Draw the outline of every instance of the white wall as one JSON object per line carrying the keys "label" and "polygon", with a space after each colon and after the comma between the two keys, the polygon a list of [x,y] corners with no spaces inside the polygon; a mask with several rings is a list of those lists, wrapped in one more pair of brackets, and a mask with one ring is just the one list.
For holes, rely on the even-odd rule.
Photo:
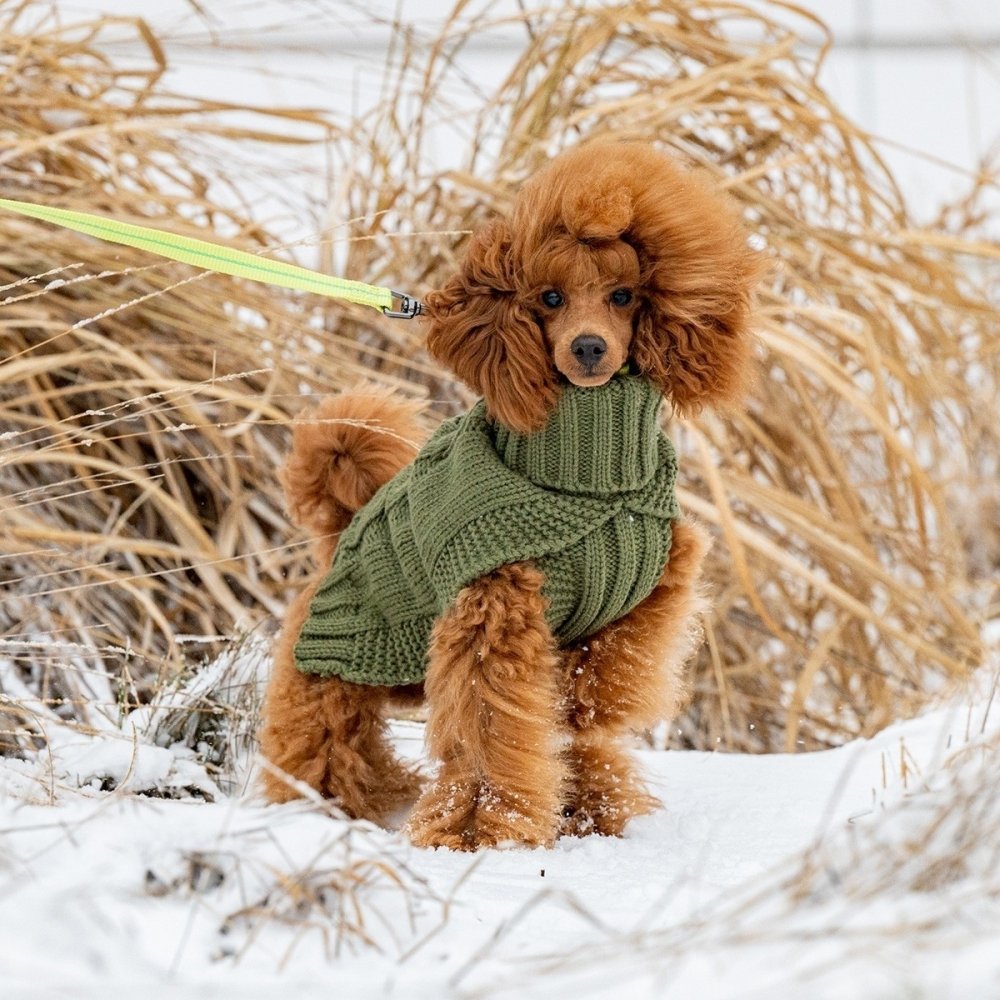
{"label": "white wall", "polygon": [[828,21],[834,32],[835,45],[821,78],[847,113],[869,131],[886,139],[881,149],[896,171],[905,190],[916,205],[929,211],[940,199],[958,196],[989,152],[1000,152],[1000,5],[999,0],[807,0],[804,5]]}

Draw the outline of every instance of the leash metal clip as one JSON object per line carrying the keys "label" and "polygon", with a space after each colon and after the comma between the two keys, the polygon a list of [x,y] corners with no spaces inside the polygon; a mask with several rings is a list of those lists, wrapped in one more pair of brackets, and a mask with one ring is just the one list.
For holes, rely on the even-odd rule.
{"label": "leash metal clip", "polygon": [[394,300],[399,300],[399,307],[397,311],[386,307],[382,309],[384,315],[390,318],[412,319],[420,315],[423,311],[423,304],[417,299],[404,293],[392,289],[392,295]]}

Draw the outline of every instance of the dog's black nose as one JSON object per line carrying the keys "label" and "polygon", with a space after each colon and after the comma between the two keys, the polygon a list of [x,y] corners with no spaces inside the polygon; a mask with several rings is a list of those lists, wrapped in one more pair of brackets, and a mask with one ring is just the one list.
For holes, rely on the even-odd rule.
{"label": "dog's black nose", "polygon": [[571,352],[578,361],[587,368],[593,368],[603,357],[607,350],[607,343],[601,336],[590,334],[583,334],[575,338],[570,345]]}

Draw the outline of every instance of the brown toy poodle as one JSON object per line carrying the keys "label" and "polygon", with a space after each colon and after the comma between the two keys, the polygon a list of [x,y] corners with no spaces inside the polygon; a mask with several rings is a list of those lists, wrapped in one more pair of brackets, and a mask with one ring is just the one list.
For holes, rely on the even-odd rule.
{"label": "brown toy poodle", "polygon": [[[735,211],[710,183],[642,143],[602,143],[581,146],[556,158],[522,187],[509,217],[494,220],[472,236],[458,272],[425,300],[429,352],[483,398],[476,409],[447,423],[418,457],[417,408],[384,392],[364,389],[330,398],[298,425],[283,478],[292,518],[316,536],[317,577],[291,606],[275,655],[262,729],[266,795],[276,803],[300,796],[303,783],[353,815],[381,822],[417,797],[406,828],[415,844],[470,850],[498,844],[548,845],[560,834],[621,834],[629,819],[658,805],[641,781],[622,737],[675,714],[686,692],[681,668],[699,633],[698,576],[708,542],[703,529],[679,516],[672,493],[676,459],[656,420],[661,397],[681,416],[739,399],[750,369],[749,301],[759,266]],[[427,783],[397,759],[387,736],[386,709],[423,698],[428,702],[427,746],[437,770]],[[563,539],[566,554],[550,554],[530,531]],[[529,510],[540,510],[542,528],[521,528]],[[625,537],[632,528],[650,532],[638,548]],[[532,448],[544,439],[549,450],[540,460]],[[390,598],[366,597],[377,583]],[[614,410],[620,397],[638,409]],[[595,525],[613,525],[595,542]]]}

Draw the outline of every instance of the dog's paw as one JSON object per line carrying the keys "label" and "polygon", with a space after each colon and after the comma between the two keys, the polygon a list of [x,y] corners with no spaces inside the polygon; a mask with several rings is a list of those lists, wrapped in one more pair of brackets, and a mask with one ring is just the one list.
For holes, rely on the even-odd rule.
{"label": "dog's paw", "polygon": [[474,849],[469,845],[464,833],[457,833],[420,826],[415,827],[411,824],[407,824],[407,830],[411,843],[418,847],[435,849],[440,847],[455,851],[468,851]]}
{"label": "dog's paw", "polygon": [[582,837],[593,834],[612,837],[621,837],[633,813],[620,806],[609,802],[598,808],[578,807],[567,807],[564,811],[559,831],[559,836]]}
{"label": "dog's paw", "polygon": [[443,780],[439,777],[426,788],[414,807],[406,824],[406,831],[412,843],[417,846],[430,848],[445,847],[452,850],[470,850],[466,843],[466,830],[476,805],[476,785],[470,781],[460,780]]}
{"label": "dog's paw", "polygon": [[560,836],[586,836],[592,834],[621,837],[631,818],[662,808],[662,802],[648,791],[636,773],[631,758],[611,743],[587,746],[579,742],[573,748],[573,778],[567,790],[560,826]]}
{"label": "dog's paw", "polygon": [[551,846],[558,834],[558,816],[553,808],[525,809],[525,803],[514,805],[517,797],[480,784],[438,783],[426,790],[407,822],[407,831],[411,840],[416,846],[467,851],[511,846],[518,847],[536,847]]}

